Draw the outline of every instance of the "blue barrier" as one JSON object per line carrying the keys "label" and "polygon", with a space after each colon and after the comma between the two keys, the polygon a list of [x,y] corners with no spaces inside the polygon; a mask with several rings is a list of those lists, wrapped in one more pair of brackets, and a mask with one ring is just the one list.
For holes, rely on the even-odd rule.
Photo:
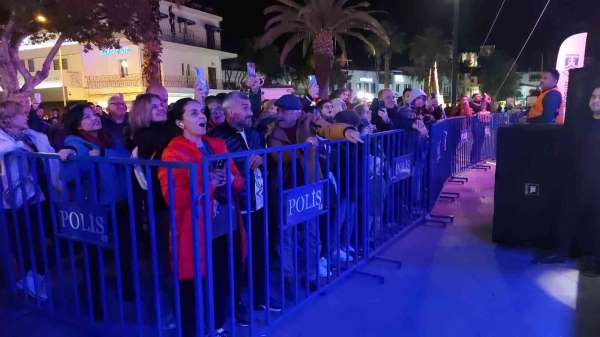
{"label": "blue barrier", "polygon": [[[510,123],[509,114],[494,114],[487,119],[459,117],[440,121],[431,126],[429,139],[407,131],[389,131],[366,136],[363,144],[351,144],[345,141],[321,141],[317,147],[306,144],[205,156],[201,163],[187,163],[108,158],[76,159],[61,163],[56,155],[17,152],[3,158],[7,178],[0,180],[3,202],[8,201],[0,214],[0,241],[6,249],[0,249],[2,269],[13,305],[32,305],[61,317],[79,321],[83,319],[108,331],[141,336],[212,336],[223,326],[232,335],[256,335],[265,331],[373,258],[396,238],[414,225],[428,219],[446,181],[455,175],[494,159],[497,128]],[[215,189],[211,184],[211,173],[215,167],[225,167],[225,184]],[[114,191],[109,191],[103,183],[107,171],[112,173]],[[252,171],[249,165],[251,156],[260,156],[262,165]]]}

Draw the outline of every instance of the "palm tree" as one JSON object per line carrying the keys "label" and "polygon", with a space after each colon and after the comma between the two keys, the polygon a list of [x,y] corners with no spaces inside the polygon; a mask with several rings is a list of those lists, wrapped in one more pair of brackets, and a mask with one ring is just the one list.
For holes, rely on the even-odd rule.
{"label": "palm tree", "polygon": [[283,64],[291,50],[302,42],[304,53],[311,47],[315,63],[315,71],[320,90],[320,95],[323,99],[329,95],[329,82],[336,46],[340,48],[343,54],[346,55],[346,48],[345,37],[354,37],[374,49],[370,41],[363,35],[361,31],[371,32],[389,44],[389,38],[381,24],[371,15],[375,11],[366,11],[370,4],[366,2],[346,6],[349,0],[304,0],[300,3],[293,0],[277,0],[280,4],[270,6],[265,9],[264,14],[272,16],[265,25],[265,34],[259,39],[258,48],[263,48],[271,44],[284,35],[290,35],[282,49],[280,63]]}
{"label": "palm tree", "polygon": [[430,70],[436,61],[441,73],[447,73],[450,65],[450,45],[444,38],[442,32],[433,28],[429,28],[425,30],[424,34],[416,36],[414,41],[410,44],[409,59],[416,69],[416,74],[419,78],[423,79],[427,78]]}
{"label": "palm tree", "polygon": [[400,28],[395,24],[389,21],[384,21],[381,23],[390,39],[390,45],[374,35],[369,36],[369,39],[375,50],[367,50],[370,54],[372,51],[371,57],[375,59],[376,71],[381,72],[381,65],[383,60],[384,87],[389,89],[391,80],[391,60],[394,54],[400,54],[404,52],[407,46],[405,42],[405,33],[400,31]]}

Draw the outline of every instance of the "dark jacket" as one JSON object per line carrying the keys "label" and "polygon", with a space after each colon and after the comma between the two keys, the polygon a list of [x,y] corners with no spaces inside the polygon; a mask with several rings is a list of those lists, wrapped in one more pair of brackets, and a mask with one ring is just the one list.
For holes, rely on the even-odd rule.
{"label": "dark jacket", "polygon": [[262,104],[262,94],[260,90],[256,93],[254,93],[250,91],[249,96],[249,97],[251,104],[251,109],[253,113],[253,121],[257,121],[256,120],[259,116],[261,112]]}
{"label": "dark jacket", "polygon": [[411,129],[414,122],[415,118],[409,114],[411,112],[410,107],[406,106],[400,107],[397,106],[391,109],[387,109],[388,115],[390,119],[391,123],[385,123],[379,115],[379,100],[374,100],[371,106],[372,116],[372,123],[377,127],[377,131],[381,132],[386,131],[397,129],[402,129],[407,130]]}
{"label": "dark jacket", "polygon": [[446,114],[444,110],[441,106],[437,106],[437,107],[433,109],[430,113],[433,115],[436,120],[441,120],[446,118]]}
{"label": "dark jacket", "polygon": [[416,119],[416,114],[412,110],[410,106],[407,105],[400,108],[397,108],[391,116],[390,114],[390,119],[391,119],[395,129],[412,130],[414,123]]}
{"label": "dark jacket", "polygon": [[[247,146],[240,132],[239,132],[228,124],[228,122],[225,122],[210,132],[209,136],[223,140],[225,142],[228,152],[232,153],[237,152],[242,152],[250,150],[264,149],[266,146],[263,134],[255,128],[248,128],[244,130],[247,143]],[[240,170],[241,175],[247,178],[246,175],[247,169],[250,180],[250,187],[251,209],[256,211],[256,182],[254,173],[249,171],[249,170],[246,166],[246,157],[234,159],[235,166]],[[246,200],[248,192],[246,189],[246,184],[240,195],[240,205],[242,210],[247,210],[247,205]],[[263,185],[266,180],[266,177],[263,177]]]}
{"label": "dark jacket", "polygon": [[124,131],[128,125],[127,117],[122,124],[118,124],[115,122],[108,116],[102,116],[101,118],[102,124],[102,128],[107,131],[114,143],[124,147],[125,145]]}
{"label": "dark jacket", "polygon": [[[295,141],[289,139],[286,132],[283,128],[276,126],[268,140],[268,146],[273,147],[286,146],[305,143],[309,137],[318,136],[331,140],[344,139],[346,130],[354,128],[351,125],[339,123],[331,124],[313,114],[304,113],[297,122],[296,127],[296,137]],[[293,160],[292,151],[288,151],[274,152],[270,154],[270,172],[277,172],[277,164],[279,153],[281,154],[283,165],[283,188],[286,189],[293,186],[293,173],[292,165],[296,165],[296,184],[300,185],[314,182],[322,177],[323,167],[317,173],[315,163],[316,153],[316,149],[312,147],[308,147],[307,151],[308,159],[307,165],[308,181],[305,181],[303,172],[305,167],[304,158],[304,154],[302,150],[296,151],[296,159],[294,164]]]}
{"label": "dark jacket", "polygon": [[[75,182],[78,176],[82,178],[84,186],[88,195],[94,193],[91,175],[96,175],[95,179],[99,202],[105,205],[126,200],[127,195],[126,186],[126,171],[123,165],[114,164],[106,162],[96,164],[90,161],[75,161],[64,163],[60,173],[62,180],[68,184]],[[69,135],[64,140],[65,147],[70,148],[76,151],[79,158],[88,158],[90,150],[97,150],[101,152],[102,157],[109,158],[128,158],[130,155],[124,147],[116,145],[111,148],[103,148],[80,137],[75,135]]]}
{"label": "dark jacket", "polygon": [[[371,107],[371,114],[372,112],[371,119],[372,123],[374,124],[379,132],[387,131],[393,129],[393,125],[390,120],[390,123],[385,123],[378,113],[379,111],[379,100],[376,99],[372,102]],[[392,109],[388,109],[388,115],[390,114],[391,110]],[[389,116],[390,118],[391,120],[391,116]]]}
{"label": "dark jacket", "polygon": [[[136,130],[132,135],[128,129],[125,130],[127,148],[130,152],[137,148],[137,158],[148,160],[160,160],[163,151],[175,136],[174,130],[170,129],[165,122],[152,122],[150,126]],[[152,187],[155,208],[161,210],[169,209],[160,190],[160,183],[158,177],[158,166],[151,167]],[[140,194],[145,197],[145,192]],[[145,168],[142,168],[145,174]]]}
{"label": "dark jacket", "polygon": [[151,159],[160,160],[163,151],[171,140],[178,134],[175,130],[171,129],[166,122],[152,122],[150,126],[136,130],[132,135],[128,128],[125,132],[126,138],[126,147],[130,151],[137,147],[138,149],[138,157],[141,159]]}
{"label": "dark jacket", "polygon": [[470,101],[469,104],[474,113],[479,113],[481,110],[481,104],[476,103],[472,101]]}
{"label": "dark jacket", "polygon": [[29,128],[35,131],[43,133],[47,135],[49,135],[48,134],[50,130],[50,124],[46,122],[38,116],[35,110],[31,109],[29,113],[28,120],[28,124]]}

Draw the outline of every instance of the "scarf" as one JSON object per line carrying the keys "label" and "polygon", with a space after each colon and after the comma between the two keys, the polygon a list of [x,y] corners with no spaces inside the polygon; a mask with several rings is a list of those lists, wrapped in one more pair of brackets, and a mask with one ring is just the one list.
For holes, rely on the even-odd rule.
{"label": "scarf", "polygon": [[32,152],[36,152],[38,151],[37,147],[29,135],[28,135],[23,131],[25,130],[16,132],[12,130],[8,129],[2,129],[2,130],[16,141],[20,141],[24,143]]}
{"label": "scarf", "polygon": [[109,136],[105,133],[101,131],[98,131],[97,136],[92,133],[87,131],[80,130],[79,132],[79,136],[85,140],[98,146],[101,148],[111,148],[113,147],[113,143]]}

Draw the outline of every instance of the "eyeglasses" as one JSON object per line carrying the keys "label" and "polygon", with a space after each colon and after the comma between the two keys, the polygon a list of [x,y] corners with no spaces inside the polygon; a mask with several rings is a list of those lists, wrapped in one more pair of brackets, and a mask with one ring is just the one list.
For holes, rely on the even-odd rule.
{"label": "eyeglasses", "polygon": [[126,104],[124,103],[111,103],[108,105],[116,105],[126,107]]}

